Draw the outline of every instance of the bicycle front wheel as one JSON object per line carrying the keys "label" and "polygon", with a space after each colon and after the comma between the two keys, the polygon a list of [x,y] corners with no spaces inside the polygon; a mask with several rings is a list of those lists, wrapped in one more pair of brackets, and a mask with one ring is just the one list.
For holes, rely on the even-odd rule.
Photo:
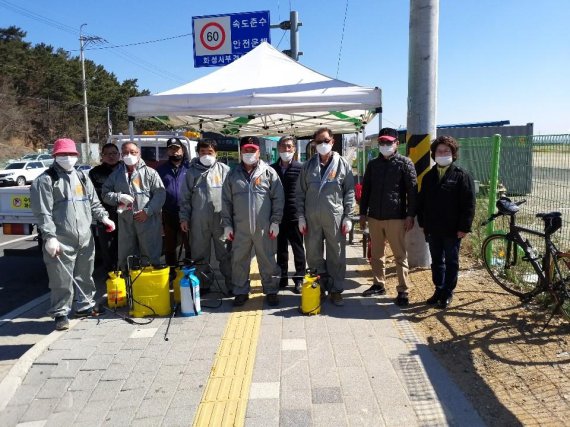
{"label": "bicycle front wheel", "polygon": [[560,271],[560,277],[554,266],[554,261],[552,261],[550,267],[551,283],[553,283],[553,294],[556,304],[559,305],[559,312],[570,322],[570,289],[568,288],[570,285],[570,253],[558,253],[556,256],[557,263]]}
{"label": "bicycle front wheel", "polygon": [[522,298],[529,294],[535,289],[538,284],[539,278],[532,265],[528,260],[522,247],[502,234],[494,234],[486,238],[482,246],[482,257],[487,270],[495,282],[505,290],[512,294]]}

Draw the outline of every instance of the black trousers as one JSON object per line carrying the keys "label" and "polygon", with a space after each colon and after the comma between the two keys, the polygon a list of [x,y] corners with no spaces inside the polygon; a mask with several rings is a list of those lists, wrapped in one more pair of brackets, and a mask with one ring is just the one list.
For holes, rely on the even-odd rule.
{"label": "black trousers", "polygon": [[[298,228],[298,221],[296,220],[291,221],[285,220],[280,224],[279,234],[277,238],[277,263],[281,270],[282,277],[288,274],[288,260],[289,258],[288,243],[290,244],[293,252],[295,268],[295,276],[303,276],[305,272],[306,261],[303,243],[303,237]],[[302,277],[293,279],[295,281],[302,281]]]}
{"label": "black trousers", "polygon": [[176,213],[171,213],[163,210],[162,215],[163,222],[164,242],[163,248],[166,264],[170,266],[177,266],[178,257],[177,248],[181,243],[185,252],[184,257],[190,258],[190,253],[189,240],[187,235],[181,231],[179,221],[179,215]]}
{"label": "black trousers", "polygon": [[104,224],[98,222],[97,224],[92,226],[92,231],[97,242],[96,246],[100,256],[104,270],[107,273],[111,271],[115,271],[117,269],[118,259],[118,230],[108,233]]}

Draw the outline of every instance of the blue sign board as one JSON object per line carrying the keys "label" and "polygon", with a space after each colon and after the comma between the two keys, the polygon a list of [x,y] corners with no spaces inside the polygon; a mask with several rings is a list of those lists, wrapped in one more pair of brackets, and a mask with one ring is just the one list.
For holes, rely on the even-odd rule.
{"label": "blue sign board", "polygon": [[269,11],[259,11],[220,15],[201,16],[192,18],[194,47],[194,67],[201,67],[224,66],[234,61],[263,42],[270,42],[270,20]]}

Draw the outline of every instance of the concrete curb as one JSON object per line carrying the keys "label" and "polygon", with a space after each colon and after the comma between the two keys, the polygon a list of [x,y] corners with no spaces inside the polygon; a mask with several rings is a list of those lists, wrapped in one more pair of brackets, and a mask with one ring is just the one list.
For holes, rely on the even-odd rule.
{"label": "concrete curb", "polygon": [[48,300],[49,300],[50,296],[49,291],[47,293],[15,309],[8,313],[0,319],[0,327],[16,318],[25,313],[29,311]]}
{"label": "concrete curb", "polygon": [[[0,412],[4,410],[22,382],[35,360],[44,352],[46,348],[60,337],[66,333],[66,331],[53,331],[22,355],[0,384]],[[70,319],[70,330],[79,323],[80,319]]]}

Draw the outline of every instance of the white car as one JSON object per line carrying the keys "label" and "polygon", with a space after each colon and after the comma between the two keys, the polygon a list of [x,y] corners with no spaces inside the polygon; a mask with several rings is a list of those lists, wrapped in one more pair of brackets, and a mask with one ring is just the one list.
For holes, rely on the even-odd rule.
{"label": "white car", "polygon": [[50,154],[39,154],[35,153],[33,154],[29,154],[25,155],[19,159],[14,159],[8,160],[9,164],[18,162],[29,161],[42,161],[48,166],[52,164],[53,162],[53,156]]}
{"label": "white car", "polygon": [[7,165],[5,169],[0,170],[0,185],[14,185],[23,186],[33,181],[33,180],[48,168],[40,161],[19,161]]}

